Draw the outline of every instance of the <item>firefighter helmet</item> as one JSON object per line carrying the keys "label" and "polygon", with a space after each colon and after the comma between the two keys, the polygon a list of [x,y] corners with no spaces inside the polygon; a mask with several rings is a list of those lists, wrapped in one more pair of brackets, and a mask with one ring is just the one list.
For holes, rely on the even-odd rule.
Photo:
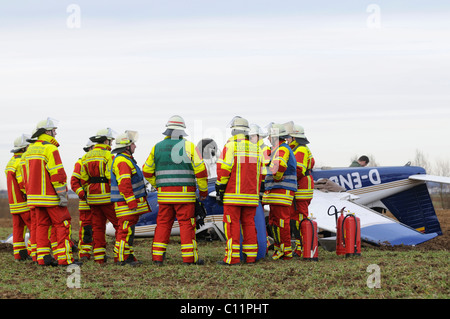
{"label": "firefighter helmet", "polygon": [[252,124],[248,127],[250,127],[249,135],[257,135],[263,138],[267,137],[267,133],[259,126],[256,124]]}
{"label": "firefighter helmet", "polygon": [[39,137],[39,136],[47,131],[50,131],[54,129],[57,129],[58,123],[58,121],[49,117],[45,120],[43,120],[37,123],[39,124],[36,125],[36,129],[32,136],[32,138],[34,138]]}
{"label": "firefighter helmet", "polygon": [[294,125],[293,128],[292,132],[290,132],[290,136],[298,138],[306,138],[305,131],[304,133],[304,128],[300,125]]}
{"label": "firefighter helmet", "polygon": [[285,125],[281,124],[272,123],[269,129],[269,136],[272,137],[278,137],[279,139],[283,139],[289,136],[288,132]]}
{"label": "firefighter helmet", "polygon": [[173,116],[171,116],[166,124],[167,129],[182,130],[186,129],[185,121],[184,120],[181,116],[175,115]]}
{"label": "firefighter helmet", "polygon": [[248,121],[246,119],[239,116],[235,116],[230,123],[230,126],[232,130],[234,130],[248,132],[250,131],[250,129]]}
{"label": "firefighter helmet", "polygon": [[116,138],[114,136],[116,135],[115,131],[110,128],[105,128],[107,129],[103,129],[99,130],[95,136],[90,137],[90,139],[92,142],[96,142],[96,143],[105,141],[105,139],[112,141]]}
{"label": "firefighter helmet", "polygon": [[171,116],[166,124],[166,129],[163,133],[163,135],[170,136],[174,138],[178,138],[181,136],[185,136],[189,135],[185,132],[186,126],[184,119],[181,116],[177,115],[173,115],[175,116]]}
{"label": "firefighter helmet", "polygon": [[138,141],[139,135],[137,131],[134,131],[128,130],[123,133],[118,135],[115,142],[115,147],[113,151],[111,152],[116,153],[121,149],[125,149],[129,146]]}
{"label": "firefighter helmet", "polygon": [[88,142],[87,142],[85,147],[83,147],[83,150],[86,152],[88,152],[92,146],[96,145],[89,139]]}
{"label": "firefighter helmet", "polygon": [[31,143],[27,141],[29,140],[31,136],[26,134],[22,134],[22,135],[14,140],[14,147],[11,151],[11,153],[16,153],[21,150],[27,147],[27,146]]}

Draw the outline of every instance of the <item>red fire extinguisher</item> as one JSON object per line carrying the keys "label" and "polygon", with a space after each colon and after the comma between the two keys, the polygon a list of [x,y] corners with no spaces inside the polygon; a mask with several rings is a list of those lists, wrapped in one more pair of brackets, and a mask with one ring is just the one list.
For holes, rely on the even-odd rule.
{"label": "red fire extinguisher", "polygon": [[301,220],[300,224],[301,242],[302,240],[303,258],[305,260],[318,261],[318,232],[317,223],[312,216]]}
{"label": "red fire extinguisher", "polygon": [[361,243],[360,224],[360,220],[355,214],[349,213],[344,218],[342,222],[342,227],[343,243],[346,257],[353,256],[361,256]]}
{"label": "red fire extinguisher", "polygon": [[[346,257],[361,254],[360,224],[360,219],[353,214],[348,214],[344,216],[345,207],[340,210],[340,214],[338,218],[338,211],[334,205],[329,207],[328,211],[328,215],[335,215],[336,223],[336,255],[345,255]],[[334,212],[330,213],[330,208],[334,208]]]}
{"label": "red fire extinguisher", "polygon": [[[339,255],[343,255],[345,254],[345,250],[343,242],[343,238],[342,227],[344,218],[344,214],[343,214],[345,207],[341,209],[339,217],[338,216],[338,212],[337,208],[333,205],[329,207],[328,211],[328,215],[330,216],[334,215],[335,216],[336,224],[336,254]],[[335,209],[334,210],[331,214],[330,211],[333,207]]]}

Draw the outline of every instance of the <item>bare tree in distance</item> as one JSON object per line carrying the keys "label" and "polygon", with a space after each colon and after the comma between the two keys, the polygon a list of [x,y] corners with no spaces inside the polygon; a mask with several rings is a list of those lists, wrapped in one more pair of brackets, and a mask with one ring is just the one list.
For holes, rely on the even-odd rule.
{"label": "bare tree in distance", "polygon": [[427,157],[421,150],[417,149],[416,148],[416,152],[415,157],[411,164],[414,166],[418,166],[423,168],[425,169],[427,174],[431,174],[430,173],[432,169],[431,165]]}
{"label": "bare tree in distance", "polygon": [[[437,160],[434,172],[435,175],[441,176],[450,177],[450,162],[447,158],[446,160]],[[442,208],[447,210],[450,206],[450,189],[449,185],[441,183],[440,185],[439,194],[441,202]]]}

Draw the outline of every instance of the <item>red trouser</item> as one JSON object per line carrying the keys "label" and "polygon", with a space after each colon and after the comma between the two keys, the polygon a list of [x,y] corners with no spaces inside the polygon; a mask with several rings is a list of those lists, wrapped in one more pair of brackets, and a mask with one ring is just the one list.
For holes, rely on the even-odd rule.
{"label": "red trouser", "polygon": [[[27,249],[25,242],[25,235],[28,227],[31,236],[31,216],[30,212],[23,212],[25,213],[13,214],[12,213],[13,229],[13,245],[14,257],[17,261],[21,259],[20,251]],[[31,255],[31,251],[26,253]],[[31,244],[28,246],[31,247]]]}
{"label": "red trouser", "polygon": [[33,207],[34,208],[30,208],[31,230],[30,228],[30,237],[29,239],[31,247],[31,256],[33,261],[36,262],[37,262],[37,253],[36,234],[36,217],[35,208]]}
{"label": "red trouser", "polygon": [[78,245],[79,251],[79,257],[80,259],[84,257],[88,259],[90,258],[92,252],[93,242],[92,214],[90,210],[79,210],[79,222],[80,226],[79,231],[79,241]]}
{"label": "red trouser", "polygon": [[309,213],[309,205],[312,199],[302,199],[298,200],[298,198],[293,205],[292,209],[291,210],[292,213],[291,218],[295,223],[296,230],[295,231],[296,248],[295,251],[296,254],[301,257],[302,255],[302,247],[300,235],[300,221],[308,217]]}
{"label": "red trouser", "polygon": [[113,224],[117,234],[118,222],[115,211],[113,202],[112,204],[100,205],[92,205],[91,208],[92,218],[93,238],[94,244],[93,248],[94,256],[94,261],[98,263],[104,263],[106,255],[106,240],[105,236],[107,219]]}
{"label": "red trouser", "polygon": [[116,240],[114,249],[115,257],[115,261],[123,262],[127,260],[132,255],[133,260],[137,260],[134,256],[133,244],[134,236],[134,227],[139,220],[139,214],[134,214],[132,215],[123,216],[118,218],[118,228],[116,232]]}
{"label": "red trouser", "polygon": [[157,224],[154,237],[152,249],[152,256],[153,261],[163,261],[163,257],[169,242],[172,226],[176,217],[178,221],[180,229],[181,250],[183,262],[188,263],[198,262],[198,255],[197,244],[195,234],[195,228],[196,222],[194,217],[195,213],[195,203],[190,203],[170,204],[160,203],[157,219]]}
{"label": "red trouser", "polygon": [[235,264],[240,262],[240,248],[241,226],[242,224],[243,242],[243,252],[246,256],[247,263],[251,263],[256,261],[258,249],[257,236],[255,221],[256,207],[242,206],[224,205],[224,216],[223,218],[225,234],[227,238],[227,244],[223,261],[229,264]]}
{"label": "red trouser", "polygon": [[275,252],[272,258],[277,259],[281,258],[286,259],[292,258],[291,236],[290,223],[292,207],[290,206],[278,205],[270,204],[269,223],[271,227],[273,233],[274,239],[274,248]]}
{"label": "red trouser", "polygon": [[67,207],[55,206],[50,207],[35,207],[36,225],[37,260],[40,265],[44,265],[44,256],[50,255],[51,251],[49,236],[49,230],[51,226],[57,238],[57,246],[55,251],[54,249],[54,256],[60,265],[64,265],[71,264],[73,261],[70,236],[71,228],[70,222],[71,218]]}

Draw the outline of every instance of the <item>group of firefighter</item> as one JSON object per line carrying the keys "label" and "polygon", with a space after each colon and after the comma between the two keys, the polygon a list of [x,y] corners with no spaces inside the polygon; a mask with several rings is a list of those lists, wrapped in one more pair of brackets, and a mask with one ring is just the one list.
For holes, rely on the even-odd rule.
{"label": "group of firefighter", "polygon": [[[39,122],[31,135],[23,134],[14,141],[13,156],[6,168],[8,194],[13,223],[13,248],[15,261],[31,260],[42,266],[63,266],[82,263],[93,259],[95,263],[102,264],[112,257],[107,256],[106,225],[109,220],[115,229],[114,264],[136,266],[141,264],[133,250],[135,228],[140,215],[151,211],[147,198],[147,183],[151,184],[157,191],[158,215],[152,246],[152,260],[155,265],[163,265],[175,217],[179,223],[182,260],[184,264],[204,265],[204,260],[199,257],[196,236],[196,206],[208,197],[208,169],[198,148],[187,139],[185,120],[180,116],[174,114],[167,122],[163,140],[154,145],[142,169],[133,157],[139,132],[129,131],[116,135],[110,128],[102,129],[90,138],[84,149],[85,153],[76,163],[70,181],[70,188],[79,196],[79,217],[80,227],[77,246],[71,239],[71,216],[68,209],[68,179],[62,163],[56,138],[57,121],[50,118]],[[269,225],[274,241],[274,260],[291,258],[302,255],[299,227],[301,220],[308,217],[308,207],[312,199],[314,183],[311,173],[314,162],[303,127],[292,122],[281,124],[271,123],[266,133],[256,124],[249,125],[248,119],[237,116],[230,122],[231,134],[216,163],[217,179],[215,185],[217,202],[223,207],[223,222],[226,239],[225,256],[217,263],[221,265],[241,264],[241,232],[244,263],[256,263],[258,250],[257,231],[255,225],[256,209],[260,203],[270,206]],[[291,233],[295,233],[296,245],[291,246]],[[264,141],[267,136],[272,147],[267,146]],[[28,245],[24,236],[29,230]]]}

